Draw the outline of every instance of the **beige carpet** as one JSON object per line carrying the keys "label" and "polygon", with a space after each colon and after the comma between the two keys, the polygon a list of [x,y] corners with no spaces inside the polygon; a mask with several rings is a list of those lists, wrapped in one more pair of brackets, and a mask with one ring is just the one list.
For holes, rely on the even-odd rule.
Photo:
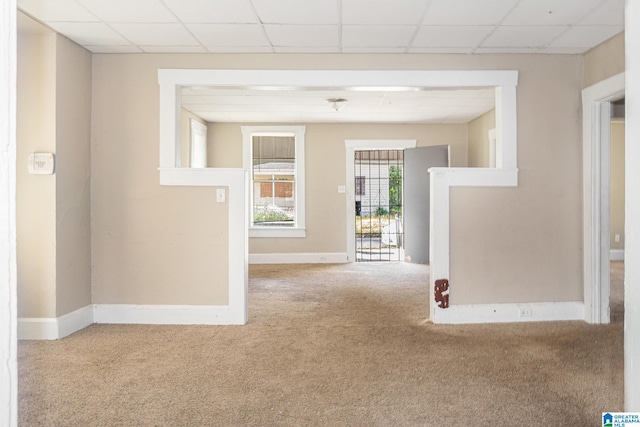
{"label": "beige carpet", "polygon": [[241,327],[95,325],[57,342],[22,341],[19,346],[19,421],[21,426],[494,426],[600,426],[601,411],[621,411],[623,406],[623,330],[621,322],[598,327],[579,322],[454,326],[436,326],[426,322],[428,267],[409,264],[381,264],[252,266],[250,270],[250,324]]}

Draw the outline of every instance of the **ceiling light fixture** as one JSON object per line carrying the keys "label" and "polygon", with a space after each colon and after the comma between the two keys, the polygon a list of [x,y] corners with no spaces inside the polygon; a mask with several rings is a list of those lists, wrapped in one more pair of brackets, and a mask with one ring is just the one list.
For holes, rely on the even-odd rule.
{"label": "ceiling light fixture", "polygon": [[337,113],[339,111],[348,103],[348,100],[343,98],[329,98],[331,99],[327,99],[327,101]]}

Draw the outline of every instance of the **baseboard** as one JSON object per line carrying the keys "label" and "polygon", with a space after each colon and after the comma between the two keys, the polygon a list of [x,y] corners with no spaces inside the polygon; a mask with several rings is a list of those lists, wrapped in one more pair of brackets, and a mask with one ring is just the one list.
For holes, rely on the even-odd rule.
{"label": "baseboard", "polygon": [[54,340],[63,338],[90,325],[94,322],[93,306],[90,305],[56,318],[18,318],[18,339],[23,340]]}
{"label": "baseboard", "polygon": [[460,305],[452,305],[445,309],[435,308],[433,324],[466,324],[489,323],[528,322],[553,321],[584,320],[584,302],[570,302],[530,303],[496,304]]}
{"label": "baseboard", "polygon": [[611,249],[610,252],[610,260],[613,261],[624,261],[624,249]]}
{"label": "baseboard", "polygon": [[257,253],[255,254],[249,254],[249,264],[304,264],[327,263],[344,263],[348,262],[347,255],[346,253]]}
{"label": "baseboard", "polygon": [[188,325],[223,325],[238,324],[230,310],[229,306],[205,305],[140,305],[118,304],[95,304],[94,309],[94,319],[96,323],[109,324],[125,324]]}

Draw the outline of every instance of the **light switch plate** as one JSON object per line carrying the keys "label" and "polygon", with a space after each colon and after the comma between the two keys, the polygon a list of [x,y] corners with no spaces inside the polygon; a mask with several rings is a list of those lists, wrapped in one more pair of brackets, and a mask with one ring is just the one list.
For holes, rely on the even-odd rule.
{"label": "light switch plate", "polygon": [[344,185],[339,185],[338,188],[338,193],[345,193],[346,191],[346,189]]}
{"label": "light switch plate", "polygon": [[30,153],[28,159],[28,170],[29,174],[42,174],[49,175],[54,173],[55,165],[55,157],[53,153]]}

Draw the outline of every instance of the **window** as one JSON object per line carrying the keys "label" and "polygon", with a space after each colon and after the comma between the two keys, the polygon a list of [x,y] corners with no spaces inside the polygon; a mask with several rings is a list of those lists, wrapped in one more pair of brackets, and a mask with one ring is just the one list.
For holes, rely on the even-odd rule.
{"label": "window", "polygon": [[244,158],[245,168],[249,170],[251,179],[250,228],[250,237],[305,237],[304,200],[304,126],[243,126]]}

